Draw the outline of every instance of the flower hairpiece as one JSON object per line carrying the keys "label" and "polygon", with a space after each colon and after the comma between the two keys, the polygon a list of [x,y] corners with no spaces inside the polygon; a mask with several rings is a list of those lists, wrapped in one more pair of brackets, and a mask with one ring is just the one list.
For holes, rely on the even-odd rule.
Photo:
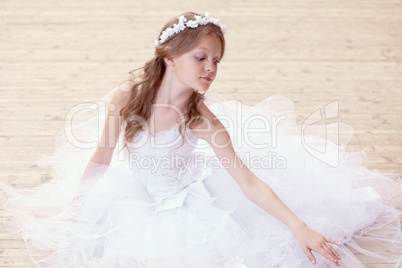
{"label": "flower hairpiece", "polygon": [[194,15],[195,20],[191,20],[187,21],[187,20],[183,15],[179,17],[178,16],[179,22],[171,27],[166,28],[162,33],[159,39],[155,40],[155,46],[157,46],[163,43],[170,37],[182,31],[187,27],[192,28],[196,28],[200,25],[205,25],[209,23],[212,23],[220,27],[223,34],[227,32],[226,26],[219,23],[219,19],[212,18],[209,13],[210,12],[206,12],[205,17],[197,16],[199,15]]}

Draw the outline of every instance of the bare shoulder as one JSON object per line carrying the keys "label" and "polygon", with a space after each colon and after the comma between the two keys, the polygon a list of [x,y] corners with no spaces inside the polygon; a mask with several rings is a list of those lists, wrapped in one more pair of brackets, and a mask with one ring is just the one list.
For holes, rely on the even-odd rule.
{"label": "bare shoulder", "polygon": [[193,134],[197,137],[201,139],[209,141],[211,137],[212,133],[213,133],[217,130],[218,130],[225,127],[223,125],[220,121],[204,102],[200,105],[199,110],[201,114],[201,118],[195,120],[191,123],[190,128]]}
{"label": "bare shoulder", "polygon": [[129,101],[131,96],[131,89],[133,85],[132,83],[124,83],[119,86],[118,87],[113,94],[111,101],[114,105],[116,105],[117,110],[119,110],[121,109],[128,104]]}
{"label": "bare shoulder", "polygon": [[194,120],[194,124],[192,125],[191,126],[192,129],[201,129],[199,128],[205,129],[205,128],[217,123],[219,120],[215,115],[208,107],[204,102],[200,105],[199,110],[201,114],[201,118]]}

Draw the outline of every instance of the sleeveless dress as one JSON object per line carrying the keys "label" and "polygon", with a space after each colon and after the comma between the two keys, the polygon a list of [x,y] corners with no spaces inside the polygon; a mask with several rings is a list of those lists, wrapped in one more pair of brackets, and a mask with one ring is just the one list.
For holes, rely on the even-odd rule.
{"label": "sleeveless dress", "polygon": [[[115,89],[92,107],[95,115],[60,132],[57,137],[57,147],[54,156],[40,156],[37,163],[41,166],[50,165],[59,175],[49,182],[32,189],[17,189],[0,182],[0,187],[10,195],[5,205],[7,212],[4,222],[7,230],[13,233],[21,233],[33,263],[38,267],[143,267],[160,268],[197,267],[201,268],[224,267],[242,268],[286,267],[337,267],[331,262],[314,251],[317,262],[314,266],[307,258],[290,229],[284,224],[249,200],[216,157],[209,143],[199,139],[188,129],[180,136],[180,125],[152,136],[146,132],[140,132],[126,150],[120,150],[120,142],[110,165],[106,166],[88,161],[96,147],[96,138],[104,129],[95,127],[100,121],[103,126],[105,112]],[[365,152],[346,152],[345,147],[351,135],[349,126],[343,124],[315,125],[308,128],[296,125],[292,101],[275,94],[253,106],[244,105],[237,101],[224,101],[208,97],[210,111],[218,116],[230,134],[235,150],[245,164],[258,178],[271,187],[281,200],[312,229],[341,242],[341,246],[332,245],[341,256],[341,267],[365,267],[346,246],[347,245],[364,254],[399,267],[402,258],[383,256],[362,246],[360,242],[387,247],[396,256],[401,252],[402,244],[400,220],[401,211],[395,208],[402,186],[399,175],[367,170]],[[85,179],[80,182],[86,168]]]}

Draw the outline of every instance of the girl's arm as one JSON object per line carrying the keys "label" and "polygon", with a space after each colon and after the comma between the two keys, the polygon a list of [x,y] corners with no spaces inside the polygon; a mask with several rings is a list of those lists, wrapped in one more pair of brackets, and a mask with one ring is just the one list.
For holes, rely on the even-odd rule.
{"label": "girl's arm", "polygon": [[291,229],[303,250],[313,264],[315,261],[314,255],[310,252],[313,250],[319,253],[339,266],[339,264],[336,258],[340,258],[339,254],[332,247],[328,242],[340,245],[340,243],[332,239],[312,230],[285,205],[278,197],[271,188],[252,173],[244,164],[235,152],[229,135],[226,129],[204,103],[200,108],[201,114],[205,117],[206,121],[196,126],[203,131],[198,132],[195,130],[195,135],[205,140],[210,144],[219,160],[225,167],[228,172],[234,179],[248,198],[253,202],[284,223]]}
{"label": "girl's arm", "polygon": [[113,155],[114,150],[118,141],[123,120],[120,115],[121,110],[127,103],[129,99],[130,92],[127,90],[128,84],[123,84],[115,91],[112,97],[110,105],[109,105],[104,127],[100,141],[96,150],[91,158],[91,161],[105,165],[109,165]]}
{"label": "girl's arm", "polygon": [[126,105],[129,98],[129,84],[124,83],[113,93],[106,117],[104,127],[101,138],[97,147],[94,153],[90,159],[84,172],[81,178],[81,180],[103,173],[107,168],[110,163],[117,143],[119,138],[121,128],[123,121],[120,115],[121,109]]}
{"label": "girl's arm", "polygon": [[122,118],[120,116],[121,109],[126,105],[129,98],[129,84],[126,83],[119,86],[119,88],[113,93],[112,97],[105,120],[105,123],[101,138],[94,153],[88,162],[86,168],[81,176],[77,190],[71,203],[73,205],[77,204],[77,200],[82,196],[90,189],[92,184],[90,179],[103,174],[108,168],[110,163],[119,138],[121,126],[123,122]]}

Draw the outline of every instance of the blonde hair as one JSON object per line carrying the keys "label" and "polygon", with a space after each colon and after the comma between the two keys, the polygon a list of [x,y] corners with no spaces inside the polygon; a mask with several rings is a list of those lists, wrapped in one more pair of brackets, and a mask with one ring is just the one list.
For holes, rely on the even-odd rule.
{"label": "blonde hair", "polygon": [[[124,118],[125,125],[123,150],[127,146],[142,129],[142,125],[150,119],[153,104],[162,81],[166,68],[164,58],[179,56],[195,48],[204,37],[210,34],[216,35],[221,40],[221,55],[220,60],[223,57],[225,49],[225,40],[222,31],[219,26],[210,23],[199,26],[196,28],[187,28],[179,33],[172,36],[155,48],[155,54],[154,58],[145,63],[143,67],[128,72],[133,76],[131,78],[122,82],[130,81],[131,86],[130,93],[130,98],[127,105],[120,111],[120,115]],[[179,130],[184,140],[185,131],[189,123],[196,118],[200,117],[199,105],[205,100],[204,94],[194,91],[188,101],[186,107],[187,115],[184,124],[180,124]],[[165,25],[158,36],[160,36],[165,29],[172,26],[178,22],[178,18],[174,18]],[[191,12],[187,12],[178,16],[184,15],[187,20],[192,20],[197,13]],[[141,74],[136,77],[133,73],[138,70],[142,70]],[[134,120],[139,117],[142,121]]]}

